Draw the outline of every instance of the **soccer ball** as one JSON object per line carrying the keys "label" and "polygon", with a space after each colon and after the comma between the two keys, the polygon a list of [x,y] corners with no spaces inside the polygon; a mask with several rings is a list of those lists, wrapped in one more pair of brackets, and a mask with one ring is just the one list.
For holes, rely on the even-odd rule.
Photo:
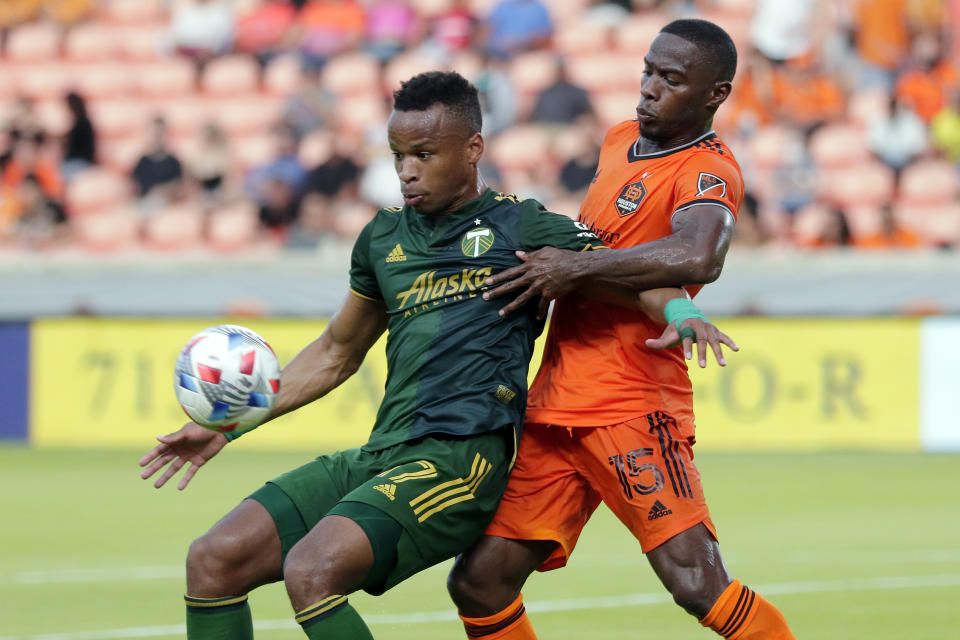
{"label": "soccer ball", "polygon": [[278,359],[269,344],[253,331],[237,325],[221,325],[206,329],[192,337],[180,353],[175,367],[174,386],[178,402],[192,420],[203,427],[220,432],[241,433],[260,424],[272,407],[279,389],[280,371]]}

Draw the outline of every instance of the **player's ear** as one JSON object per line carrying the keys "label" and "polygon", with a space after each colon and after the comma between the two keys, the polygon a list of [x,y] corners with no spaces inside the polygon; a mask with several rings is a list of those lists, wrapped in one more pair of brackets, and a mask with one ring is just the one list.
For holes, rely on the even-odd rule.
{"label": "player's ear", "polygon": [[714,83],[707,101],[706,104],[707,108],[713,110],[717,109],[730,95],[732,88],[732,83],[729,81],[719,81]]}
{"label": "player's ear", "polygon": [[484,141],[480,133],[474,133],[467,141],[466,145],[467,157],[470,164],[478,164],[483,154],[484,148]]}

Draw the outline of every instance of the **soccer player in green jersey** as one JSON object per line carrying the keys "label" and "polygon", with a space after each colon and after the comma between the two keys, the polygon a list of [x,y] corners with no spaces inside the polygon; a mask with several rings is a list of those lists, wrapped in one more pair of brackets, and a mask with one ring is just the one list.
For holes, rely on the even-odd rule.
{"label": "soccer player in green jersey", "polygon": [[[526,402],[527,372],[535,338],[543,327],[534,308],[503,318],[497,304],[482,299],[487,276],[520,263],[514,252],[549,246],[580,250],[603,246],[592,231],[566,217],[548,212],[534,200],[522,200],[485,188],[476,170],[484,147],[477,90],[456,73],[431,72],[411,78],[397,91],[388,131],[405,206],[380,210],[359,236],[353,251],[349,295],[322,335],[299,353],[282,371],[280,391],[270,420],[324,396],[354,373],[371,347],[386,329],[388,372],[384,398],[369,440],[363,447],[322,456],[263,485],[191,545],[187,559],[187,636],[192,640],[244,640],[254,637],[247,594],[259,585],[283,580],[300,624],[309,638],[362,640],[373,636],[346,597],[359,588],[378,595],[420,570],[456,555],[478,539],[494,514],[512,466]],[[166,467],[154,486],[161,487],[189,461],[178,488],[184,489],[198,469],[226,446],[229,437],[189,423],[176,432],[159,438],[160,443],[139,461],[146,479]],[[662,320],[665,302],[684,293],[673,289],[623,295],[623,304],[634,304]],[[687,322],[712,345],[726,338],[700,316]],[[668,341],[678,330],[671,324],[664,335]]]}

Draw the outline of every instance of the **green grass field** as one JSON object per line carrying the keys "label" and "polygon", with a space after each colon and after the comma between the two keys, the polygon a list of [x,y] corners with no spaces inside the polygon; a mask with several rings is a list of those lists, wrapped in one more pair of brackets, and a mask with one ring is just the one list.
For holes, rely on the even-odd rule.
{"label": "green grass field", "polygon": [[[774,601],[786,615],[799,639],[938,640],[960,636],[960,456],[861,454],[721,454],[700,452],[698,459],[730,572]],[[241,446],[222,455],[202,471],[183,494],[169,486],[159,491],[137,477],[139,452],[43,452],[0,446],[0,640],[91,640],[182,637],[183,560],[188,543],[262,481],[307,459],[309,455],[252,453]],[[524,592],[541,640],[650,638],[675,640],[716,637],[668,600],[633,540],[602,506],[585,532],[567,569],[533,577]],[[380,598],[357,595],[351,599],[378,638],[425,640],[463,638],[445,591],[446,565],[426,571]],[[251,598],[259,638],[301,639],[281,586],[263,588]]]}

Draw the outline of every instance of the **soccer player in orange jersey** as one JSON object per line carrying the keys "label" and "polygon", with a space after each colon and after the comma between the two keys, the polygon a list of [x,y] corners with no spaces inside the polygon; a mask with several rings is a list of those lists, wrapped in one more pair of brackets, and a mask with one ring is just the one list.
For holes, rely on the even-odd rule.
{"label": "soccer player in orange jersey", "polygon": [[[508,314],[540,296],[542,302],[557,298],[542,365],[531,388],[519,456],[497,514],[481,540],[458,559],[447,583],[471,639],[529,640],[536,637],[524,611],[520,591],[530,572],[564,567],[584,525],[602,500],[635,535],[653,568],[677,603],[723,637],[739,640],[794,639],[781,613],[760,595],[733,579],[725,568],[693,458],[694,422],[691,385],[683,358],[690,346],[666,348],[658,326],[641,314],[578,295],[596,285],[615,285],[638,290],[685,285],[691,295],[719,276],[743,195],[743,179],[732,153],[711,129],[714,112],[729,95],[736,66],[736,49],[724,30],[703,20],[678,20],[662,28],[646,55],[636,119],[613,126],[604,139],[598,170],[580,210],[580,220],[615,250],[578,254],[548,248],[521,257],[525,262],[488,280],[497,285],[485,298],[522,291],[501,313]],[[706,365],[706,345],[698,343],[700,366]],[[719,363],[724,364],[718,344],[714,347]],[[688,330],[678,321],[681,337]]]}

